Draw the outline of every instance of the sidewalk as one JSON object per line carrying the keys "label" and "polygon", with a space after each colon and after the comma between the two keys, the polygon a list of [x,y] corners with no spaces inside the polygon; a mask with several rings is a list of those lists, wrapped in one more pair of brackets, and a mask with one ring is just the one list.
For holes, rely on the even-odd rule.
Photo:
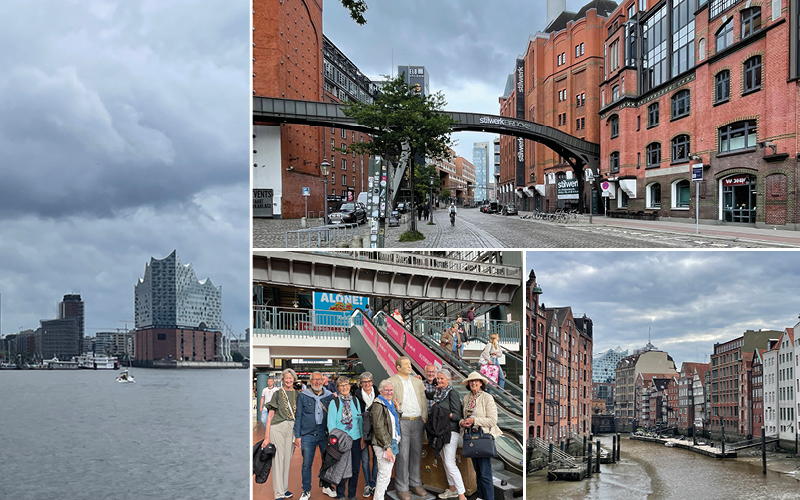
{"label": "sidewalk", "polygon": [[[700,222],[699,235],[704,237],[717,238],[722,240],[753,241],[770,244],[778,248],[789,248],[800,247],[800,231],[795,231],[766,228],[758,228],[734,225],[720,225]],[[673,220],[646,221],[642,220],[608,218],[601,215],[594,215],[592,219],[592,226],[604,226],[628,229],[638,229],[652,231],[692,235],[696,235],[696,227],[693,220],[685,222]],[[589,215],[579,215],[579,225],[589,225]]]}

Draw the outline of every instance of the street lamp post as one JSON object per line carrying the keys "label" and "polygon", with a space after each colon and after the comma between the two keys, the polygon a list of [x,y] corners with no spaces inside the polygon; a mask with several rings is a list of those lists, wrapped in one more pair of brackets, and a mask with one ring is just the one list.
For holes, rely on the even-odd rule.
{"label": "street lamp post", "polygon": [[328,176],[330,171],[331,165],[325,157],[320,165],[320,170],[323,177],[324,185],[324,216],[323,225],[326,225],[328,221],[327,220],[328,215],[327,190]]}
{"label": "street lamp post", "polygon": [[432,213],[434,204],[433,203],[432,189],[433,183],[433,179],[432,175],[429,179],[430,191],[430,211],[431,220],[432,222]]}

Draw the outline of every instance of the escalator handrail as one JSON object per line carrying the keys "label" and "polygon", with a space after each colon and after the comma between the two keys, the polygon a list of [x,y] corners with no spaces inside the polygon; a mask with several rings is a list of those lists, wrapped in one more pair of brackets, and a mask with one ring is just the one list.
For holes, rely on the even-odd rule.
{"label": "escalator handrail", "polygon": [[[438,353],[438,350],[445,351],[440,346],[423,335],[418,335],[414,332],[410,332],[419,340],[424,341],[431,344],[436,350],[433,351]],[[513,395],[508,391],[498,388],[509,394],[510,397],[516,397],[516,393],[519,393],[519,397],[521,400],[523,393],[522,388],[506,380],[506,384],[515,390]],[[431,331],[438,330],[441,336],[441,333],[439,327],[432,325],[423,319],[417,319],[416,322],[423,322]],[[470,371],[475,371],[471,365],[462,362],[460,363],[468,366]],[[516,361],[522,364],[522,360],[514,356],[510,356]]]}
{"label": "escalator handrail", "polygon": [[[476,371],[474,367],[452,356],[430,339],[424,336],[419,336],[405,328],[405,333],[413,335],[415,339],[421,342],[457,372],[462,377],[466,378],[471,372]],[[507,391],[493,384],[489,384],[486,389],[509,412],[519,416],[523,416],[522,405],[522,399],[518,398]],[[382,310],[375,315],[375,317],[385,320],[386,315]],[[513,387],[522,394],[522,390],[513,384],[508,384]],[[394,339],[388,339],[392,343]]]}
{"label": "escalator handrail", "polygon": [[[478,340],[487,344],[490,340],[488,336],[477,334],[470,334],[467,341]],[[516,352],[511,350],[499,344],[498,344],[501,349],[509,356],[513,358],[520,363],[523,362],[521,357],[513,353]],[[423,322],[427,325],[433,330],[438,330],[441,334],[441,328],[430,323],[427,319],[423,318],[415,318],[414,322]]]}

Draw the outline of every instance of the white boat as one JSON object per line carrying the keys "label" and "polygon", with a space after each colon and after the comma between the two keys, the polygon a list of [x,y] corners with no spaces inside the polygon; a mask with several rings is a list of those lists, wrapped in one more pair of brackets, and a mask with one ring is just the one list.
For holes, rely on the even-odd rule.
{"label": "white boat", "polygon": [[668,441],[670,442],[666,442],[665,445],[667,447],[674,447],[676,446],[674,442]]}
{"label": "white boat", "polygon": [[79,356],[77,360],[79,368],[84,369],[107,370],[114,370],[120,367],[117,358],[112,356],[95,355],[90,353],[85,355]]}
{"label": "white boat", "polygon": [[132,374],[129,374],[128,370],[126,368],[120,375],[116,377],[116,381],[119,383],[135,383],[135,380]]}

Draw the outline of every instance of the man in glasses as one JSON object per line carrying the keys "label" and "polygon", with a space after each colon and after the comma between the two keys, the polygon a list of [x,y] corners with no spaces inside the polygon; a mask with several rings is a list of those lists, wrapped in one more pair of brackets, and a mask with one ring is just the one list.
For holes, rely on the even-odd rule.
{"label": "man in glasses", "polygon": [[[365,486],[363,496],[368,497],[373,495],[375,489],[378,470],[377,460],[374,451],[372,453],[372,465],[370,468],[370,455],[371,443],[367,436],[362,436],[366,444],[362,453],[362,470],[365,480]],[[354,395],[360,402],[364,412],[364,419],[368,418],[367,414],[378,394],[374,386],[373,377],[370,372],[365,372],[360,375],[359,382],[359,387],[355,390]]]}

